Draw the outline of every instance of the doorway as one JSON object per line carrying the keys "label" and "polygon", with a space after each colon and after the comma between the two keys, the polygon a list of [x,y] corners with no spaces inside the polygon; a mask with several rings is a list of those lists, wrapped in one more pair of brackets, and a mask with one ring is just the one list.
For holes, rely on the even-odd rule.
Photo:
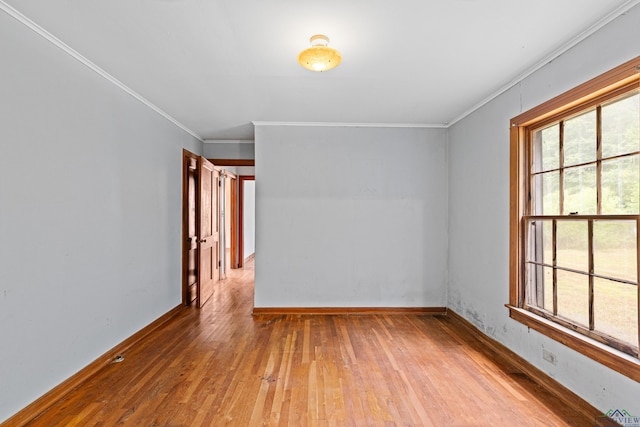
{"label": "doorway", "polygon": [[237,175],[226,170],[223,170],[222,175],[221,198],[220,202],[221,216],[221,279],[226,278],[228,272],[232,269],[237,268],[237,207]]}
{"label": "doorway", "polygon": [[238,262],[239,268],[243,267],[245,261],[253,258],[255,254],[255,176],[251,175],[239,176],[239,193],[238,197],[239,207],[239,221],[240,223],[238,237],[238,253],[239,257]]}
{"label": "doorway", "polygon": [[[214,162],[183,149],[182,250],[182,304],[201,307],[210,299],[214,291],[214,284],[225,279],[232,269],[242,268],[246,257],[250,259],[254,252],[255,230],[255,190],[254,175],[238,175],[233,168],[241,169],[246,161],[217,160]],[[228,164],[233,171],[221,169]]]}

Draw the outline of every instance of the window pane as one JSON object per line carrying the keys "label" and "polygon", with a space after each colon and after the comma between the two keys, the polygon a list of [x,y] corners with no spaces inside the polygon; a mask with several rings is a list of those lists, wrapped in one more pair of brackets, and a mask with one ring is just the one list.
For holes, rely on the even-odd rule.
{"label": "window pane", "polygon": [[559,215],[559,172],[548,172],[540,174],[534,176],[533,182],[533,213],[536,215]]}
{"label": "window pane", "polygon": [[590,165],[566,169],[564,173],[564,210],[563,214],[567,215],[573,213],[584,215],[597,213],[597,196],[596,165]]}
{"label": "window pane", "polygon": [[639,198],[640,178],[640,164],[638,155],[620,158],[602,162],[602,214],[637,214],[640,210]]}
{"label": "window pane", "polygon": [[538,172],[550,170],[559,168],[559,124],[554,125],[534,132],[533,136],[534,146],[534,160],[533,171]]}
{"label": "window pane", "polygon": [[635,95],[616,101],[602,107],[602,154],[603,158],[624,154],[632,152],[640,151],[640,95],[636,93]]}
{"label": "window pane", "polygon": [[588,276],[559,270],[557,272],[558,282],[557,286],[558,302],[558,315],[578,323],[588,328],[589,323],[588,310],[589,305],[588,292]]}
{"label": "window pane", "polygon": [[552,220],[537,220],[529,223],[528,228],[526,257],[527,263],[526,280],[527,288],[526,292],[527,300],[527,304],[553,312],[553,285],[552,268],[543,266],[537,264],[543,264],[552,265],[553,261],[552,246]]}
{"label": "window pane", "polygon": [[600,331],[638,347],[638,301],[637,286],[596,278],[594,282],[594,322],[595,330]]}
{"label": "window pane", "polygon": [[587,221],[558,221],[557,226],[557,265],[561,267],[569,268],[582,271],[588,273],[589,269],[588,256],[588,225]]}
{"label": "window pane", "polygon": [[553,265],[553,222],[549,220],[550,221],[540,221],[542,226],[543,244],[543,258],[542,262],[546,264]]}
{"label": "window pane", "polygon": [[596,111],[593,110],[586,113],[568,120],[564,121],[564,166],[568,166],[595,161],[597,152],[596,139]]}
{"label": "window pane", "polygon": [[531,222],[529,225],[529,232],[527,238],[528,245],[526,255],[526,260],[528,261],[551,265],[553,261],[552,256],[552,220],[537,220]]}
{"label": "window pane", "polygon": [[553,285],[552,268],[539,266],[534,264],[528,263],[527,266],[527,282],[526,300],[528,305],[547,310],[553,314]]}
{"label": "window pane", "polygon": [[637,282],[637,256],[636,233],[636,221],[611,221],[599,220],[594,222],[594,273],[605,276]]}

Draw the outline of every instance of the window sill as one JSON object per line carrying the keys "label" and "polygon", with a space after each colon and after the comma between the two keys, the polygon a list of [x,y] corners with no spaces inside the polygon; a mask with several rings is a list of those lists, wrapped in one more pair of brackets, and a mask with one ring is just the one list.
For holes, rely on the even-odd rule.
{"label": "window sill", "polygon": [[605,345],[562,326],[534,314],[526,310],[512,306],[507,304],[506,306],[509,310],[511,318],[555,340],[580,353],[640,383],[640,360],[631,356],[611,348]]}

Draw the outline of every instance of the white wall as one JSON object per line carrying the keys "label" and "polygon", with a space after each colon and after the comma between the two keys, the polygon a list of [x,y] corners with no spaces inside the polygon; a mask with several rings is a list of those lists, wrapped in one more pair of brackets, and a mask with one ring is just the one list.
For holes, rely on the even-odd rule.
{"label": "white wall", "polygon": [[255,252],[255,181],[245,180],[243,186],[243,259],[245,259]]}
{"label": "white wall", "polygon": [[181,171],[182,147],[201,153],[202,143],[5,14],[0,12],[0,307],[0,418],[1,422],[155,319],[181,303]]}
{"label": "white wall", "polygon": [[[640,7],[636,7],[493,101],[449,129],[450,157],[449,181],[450,189],[449,205],[450,237],[449,243],[450,275],[449,306],[490,336],[501,342],[602,411],[614,408],[625,408],[633,414],[640,414],[640,384],[603,366],[580,354],[508,318],[508,311],[503,305],[508,302],[509,164],[509,119],[640,54]],[[557,365],[550,364],[542,359],[542,347],[557,355]]]}
{"label": "white wall", "polygon": [[446,131],[441,129],[328,127],[256,125],[256,258],[255,307],[440,307],[446,305],[447,255],[447,174]]}

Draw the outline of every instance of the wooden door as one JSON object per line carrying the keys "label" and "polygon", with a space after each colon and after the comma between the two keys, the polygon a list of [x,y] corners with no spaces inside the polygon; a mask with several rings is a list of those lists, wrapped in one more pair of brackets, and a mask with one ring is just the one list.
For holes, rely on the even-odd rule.
{"label": "wooden door", "polygon": [[219,280],[219,234],[218,201],[219,171],[215,170],[214,165],[204,158],[200,158],[198,170],[199,204],[199,238],[198,247],[199,269],[196,303],[197,307],[202,307],[213,294],[214,283]]}
{"label": "wooden door", "polygon": [[189,305],[195,301],[197,295],[198,269],[198,199],[197,195],[198,171],[199,156],[184,150],[183,155],[183,223],[182,229],[183,243],[182,251],[183,255],[182,266],[182,279],[183,287],[182,291],[183,299],[183,304]]}

